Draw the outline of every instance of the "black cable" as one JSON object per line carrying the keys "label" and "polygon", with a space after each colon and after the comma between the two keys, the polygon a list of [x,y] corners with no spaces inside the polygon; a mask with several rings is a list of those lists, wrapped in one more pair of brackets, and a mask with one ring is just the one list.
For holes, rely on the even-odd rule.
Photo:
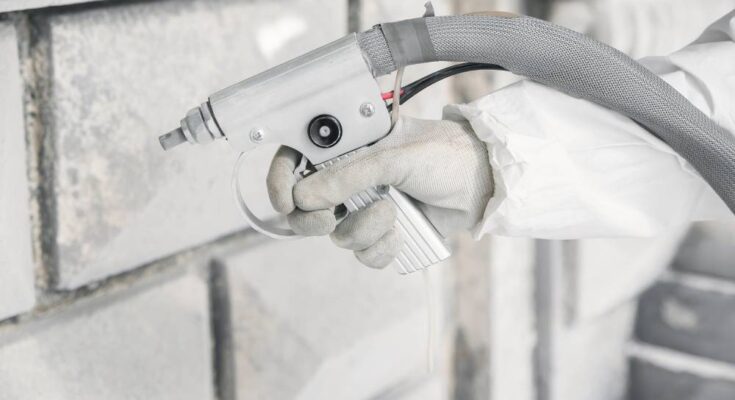
{"label": "black cable", "polygon": [[[403,87],[403,92],[400,98],[400,103],[401,105],[426,88],[442,80],[454,75],[461,73],[478,70],[506,70],[501,66],[493,64],[475,63],[463,63],[450,66],[434,72],[419,79]],[[389,111],[392,109],[392,103],[387,106]]]}

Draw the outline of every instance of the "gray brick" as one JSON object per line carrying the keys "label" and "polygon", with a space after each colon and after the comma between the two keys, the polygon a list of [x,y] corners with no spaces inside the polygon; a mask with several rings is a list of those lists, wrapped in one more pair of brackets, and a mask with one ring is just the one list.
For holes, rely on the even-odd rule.
{"label": "gray brick", "polygon": [[[359,265],[350,252],[336,248],[326,237],[287,242],[272,242],[262,247],[224,258],[221,268],[229,276],[230,316],[233,346],[234,388],[239,399],[365,399],[385,391],[423,372],[426,367],[426,304],[422,274],[401,276],[391,269],[378,271]],[[438,305],[444,304],[440,282],[447,266],[438,265],[431,268]],[[441,356],[447,348],[447,335],[441,335],[437,353],[437,369],[442,368]],[[443,322],[438,332],[448,332]]]}
{"label": "gray brick", "polygon": [[[229,181],[235,155],[225,142],[197,148],[182,147],[165,154],[158,145],[156,136],[176,126],[187,110],[205,99],[211,92],[344,34],[346,22],[344,2],[312,1],[277,2],[191,1],[134,2],[50,15],[48,21],[51,39],[52,125],[58,162],[53,175],[57,206],[59,287],[74,288],[244,227],[231,196]],[[263,192],[253,191],[248,195],[257,197],[256,210],[269,209]]]}
{"label": "gray brick", "polygon": [[34,287],[29,208],[29,188],[27,178],[26,155],[22,102],[22,87],[20,75],[17,39],[15,30],[12,23],[0,21],[0,88],[0,128],[0,185],[0,320],[30,309],[34,304]]}
{"label": "gray brick", "polygon": [[188,399],[197,400],[213,398],[207,296],[206,286],[199,277],[186,275],[153,286],[134,288],[99,299],[86,300],[70,309],[18,327],[7,327],[0,339],[0,399]]}
{"label": "gray brick", "polygon": [[636,327],[636,336],[642,341],[696,355],[732,363],[735,363],[735,348],[733,344],[733,332],[735,332],[735,315],[732,311],[735,307],[735,285],[722,285],[716,281],[679,276],[678,278],[660,282],[644,293],[640,299]]}
{"label": "gray brick", "polygon": [[735,224],[718,222],[704,222],[693,225],[681,247],[674,261],[673,266],[676,270],[692,272],[735,280]]}
{"label": "gray brick", "polygon": [[634,357],[631,361],[630,369],[629,400],[651,400],[655,399],[668,400],[730,400],[735,398],[735,382],[727,380],[708,377],[674,369],[670,369]]}

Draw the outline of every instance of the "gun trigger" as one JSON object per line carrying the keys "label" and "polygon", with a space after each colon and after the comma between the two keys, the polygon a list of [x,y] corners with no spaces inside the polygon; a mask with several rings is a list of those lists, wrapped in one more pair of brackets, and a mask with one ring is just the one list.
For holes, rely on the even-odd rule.
{"label": "gun trigger", "polygon": [[294,175],[297,182],[303,179],[309,175],[315,172],[315,169],[311,168],[311,164],[306,158],[302,156],[300,161],[294,171]]}

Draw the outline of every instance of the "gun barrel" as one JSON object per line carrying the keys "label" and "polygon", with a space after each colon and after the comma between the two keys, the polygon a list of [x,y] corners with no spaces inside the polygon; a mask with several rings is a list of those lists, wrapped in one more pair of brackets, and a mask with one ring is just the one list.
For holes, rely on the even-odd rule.
{"label": "gun barrel", "polygon": [[159,137],[159,142],[163,149],[166,151],[180,144],[187,142],[187,139],[182,129],[181,128],[177,128]]}

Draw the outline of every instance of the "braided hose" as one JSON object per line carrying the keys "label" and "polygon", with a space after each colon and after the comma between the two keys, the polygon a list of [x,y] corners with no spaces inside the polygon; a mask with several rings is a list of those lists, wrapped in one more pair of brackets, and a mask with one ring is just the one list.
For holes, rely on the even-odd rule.
{"label": "braided hose", "polygon": [[374,75],[381,76],[407,65],[436,61],[474,62],[497,64],[516,74],[524,76],[573,96],[588,100],[621,113],[636,121],[666,143],[692,165],[724,201],[731,211],[735,212],[735,137],[709,118],[663,80],[623,53],[577,32],[531,17],[507,15],[469,15],[419,18],[380,25],[358,35],[359,44]]}

